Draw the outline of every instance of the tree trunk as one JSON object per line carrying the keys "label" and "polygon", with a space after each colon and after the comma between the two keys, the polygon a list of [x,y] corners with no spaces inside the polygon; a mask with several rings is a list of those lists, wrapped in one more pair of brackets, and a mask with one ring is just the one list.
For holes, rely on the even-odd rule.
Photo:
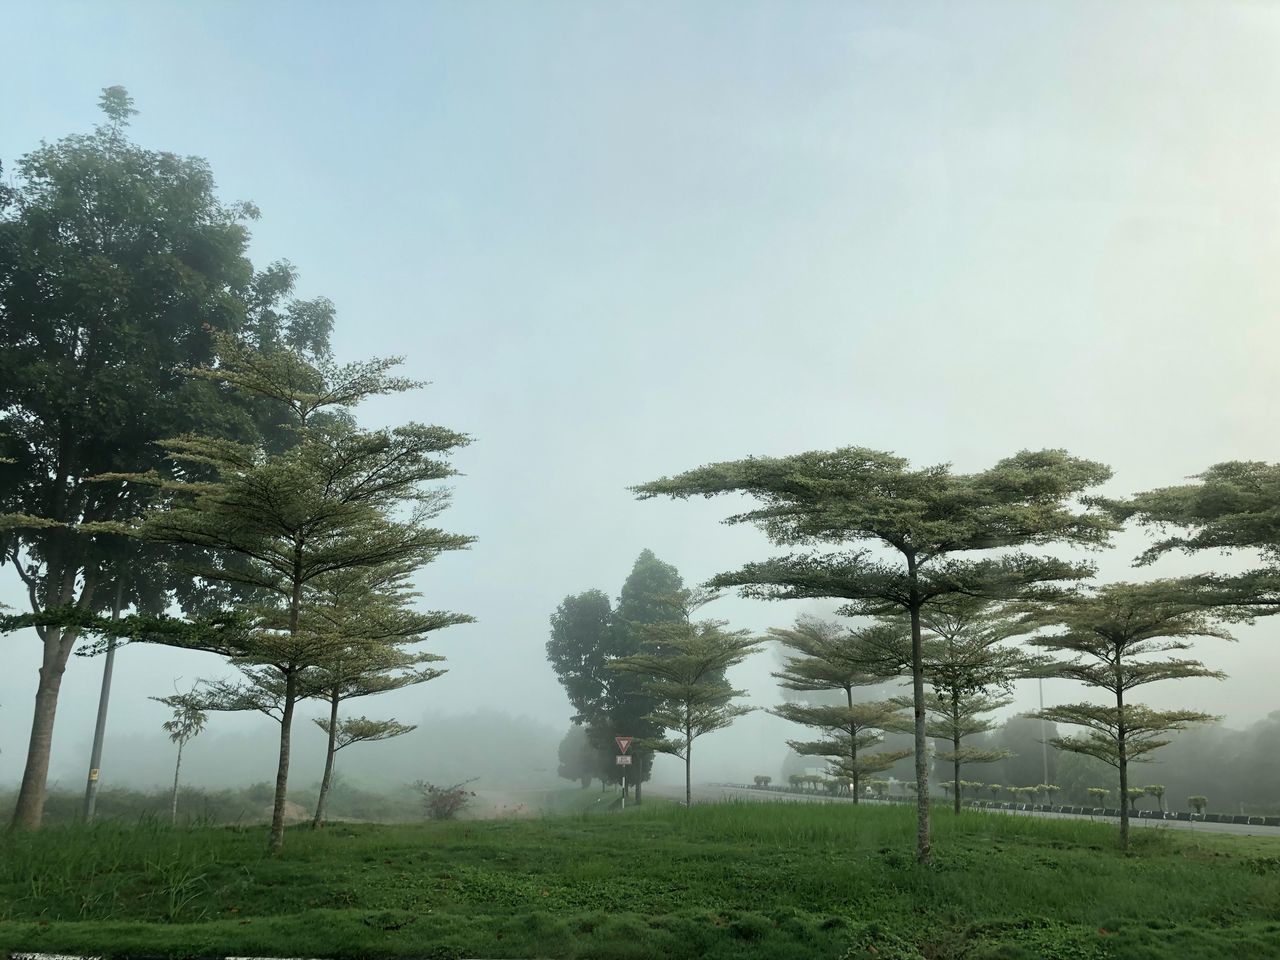
{"label": "tree trunk", "polygon": [[179,785],[179,779],[183,748],[183,742],[179,741],[172,792],[171,805],[171,824],[176,825],[178,807]]}
{"label": "tree trunk", "polygon": [[1123,690],[1117,689],[1117,698],[1118,715],[1117,732],[1118,760],[1120,799],[1120,838],[1122,850],[1127,850],[1129,841],[1129,812],[1126,743],[1126,733],[1123,694]]}
{"label": "tree trunk", "polygon": [[685,765],[686,769],[686,807],[691,809],[691,768],[692,734],[690,725],[687,720],[685,729],[686,735]]}
{"label": "tree trunk", "polygon": [[961,781],[960,777],[961,763],[959,756],[960,742],[960,737],[958,731],[954,731],[953,742],[953,775],[954,797],[954,812],[958,815],[961,811]]}
{"label": "tree trunk", "polygon": [[637,771],[635,778],[635,790],[634,803],[637,807],[641,804],[642,796],[642,788],[643,778],[642,771]]}
{"label": "tree trunk", "polygon": [[[860,777],[857,767],[857,746],[856,725],[851,722],[849,728],[852,789],[852,800],[855,805],[859,802],[860,794]],[[853,703],[852,692],[852,685],[845,688],[848,707],[852,710]]]}
{"label": "tree trunk", "polygon": [[336,741],[338,720],[339,698],[340,690],[336,685],[331,693],[329,725],[327,744],[326,761],[314,818],[312,824],[312,829],[319,829],[323,825],[329,791],[331,786],[336,752]]}
{"label": "tree trunk", "polygon": [[42,665],[39,670],[39,678],[26,761],[12,822],[15,830],[35,830],[41,826],[47,783],[53,733],[60,687],[68,658],[77,636],[77,631],[49,627],[44,629]]}
{"label": "tree trunk", "polygon": [[287,676],[284,702],[281,719],[278,768],[276,780],[272,820],[268,849],[271,854],[277,854],[282,850],[283,842],[285,809],[291,745],[291,726],[296,700],[296,671],[291,670]]}
{"label": "tree trunk", "polygon": [[911,583],[910,594],[910,613],[912,640],[912,680],[914,707],[914,732],[915,768],[917,787],[917,861],[922,864],[930,863],[931,856],[930,815],[929,805],[925,702],[923,667],[922,636],[920,617],[920,601],[916,584],[917,573],[914,554],[907,554],[908,571]]}

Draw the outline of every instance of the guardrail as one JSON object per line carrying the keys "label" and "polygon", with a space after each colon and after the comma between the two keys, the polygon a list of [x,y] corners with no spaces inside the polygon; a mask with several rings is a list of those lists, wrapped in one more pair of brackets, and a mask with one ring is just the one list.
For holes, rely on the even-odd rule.
{"label": "guardrail", "polygon": [[[1280,828],[1280,816],[1239,815],[1208,813],[1202,814],[1168,811],[1136,810],[1129,815],[1135,819],[1232,824]],[[1005,801],[965,800],[963,805],[972,809],[1004,810],[1086,816],[1120,818],[1120,809],[1114,808],[1045,804],[1031,804]],[[834,794],[826,791],[796,789],[786,785],[766,785],[720,783],[713,786],[815,798],[849,799],[848,793]],[[914,803],[916,797],[909,795],[865,796],[860,798],[860,802],[895,803]]]}

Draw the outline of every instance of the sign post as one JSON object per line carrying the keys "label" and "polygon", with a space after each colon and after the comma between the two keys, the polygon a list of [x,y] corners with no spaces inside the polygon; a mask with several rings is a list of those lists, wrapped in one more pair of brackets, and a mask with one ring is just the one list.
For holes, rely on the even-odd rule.
{"label": "sign post", "polygon": [[621,809],[625,811],[626,795],[626,769],[632,762],[632,757],[626,754],[633,739],[629,736],[619,736],[614,738],[620,754],[614,758],[617,765],[624,767],[622,774],[622,786]]}

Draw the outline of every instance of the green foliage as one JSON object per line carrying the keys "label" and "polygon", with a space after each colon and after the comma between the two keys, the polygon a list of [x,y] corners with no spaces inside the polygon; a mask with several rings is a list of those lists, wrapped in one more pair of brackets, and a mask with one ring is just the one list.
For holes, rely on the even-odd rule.
{"label": "green foliage", "polygon": [[612,777],[608,767],[614,765],[612,754],[598,747],[592,743],[585,728],[574,724],[566,733],[558,748],[558,764],[557,775],[564,779],[579,781],[584,789],[588,787],[594,778]]}
{"label": "green foliage", "polygon": [[1139,563],[1150,563],[1170,550],[1191,553],[1207,550],[1257,550],[1264,565],[1239,575],[1206,575],[1185,580],[1186,589],[1201,603],[1226,608],[1225,613],[1244,617],[1280,611],[1280,525],[1275,506],[1280,500],[1280,465],[1254,461],[1234,461],[1215,464],[1192,479],[1198,482],[1143,492],[1127,501],[1106,501],[1109,510],[1120,519],[1136,518],[1140,525],[1157,529],[1162,537],[1139,558]]}
{"label": "green foliage", "polygon": [[1203,814],[1207,806],[1208,801],[1206,797],[1199,795],[1189,796],[1187,801],[1192,810],[1198,814]]}

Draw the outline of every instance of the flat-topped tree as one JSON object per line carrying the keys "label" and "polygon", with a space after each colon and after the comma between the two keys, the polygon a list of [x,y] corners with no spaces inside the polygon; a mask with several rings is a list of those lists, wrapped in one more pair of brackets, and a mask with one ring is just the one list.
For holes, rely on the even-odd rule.
{"label": "flat-topped tree", "polygon": [[928,736],[945,741],[950,748],[936,753],[938,759],[952,764],[952,796],[955,813],[961,812],[961,770],[964,765],[995,762],[1012,755],[1006,748],[988,749],[963,745],[964,738],[990,731],[997,725],[988,715],[1012,702],[1009,691],[1014,680],[1024,677],[1034,661],[1018,649],[1007,645],[1007,641],[1027,632],[1019,618],[984,599],[960,594],[942,598],[924,609],[921,620],[928,632],[925,637],[925,673],[930,689],[926,696]]}
{"label": "flat-topped tree", "polygon": [[329,703],[329,717],[315,721],[327,735],[325,767],[312,826],[318,829],[323,823],[337,751],[355,743],[387,739],[415,729],[392,721],[340,720],[338,713],[342,702],[417,685],[437,678],[447,672],[437,666],[444,658],[435,654],[409,651],[406,647],[426,639],[428,634],[451,625],[473,622],[473,617],[440,611],[416,611],[412,605],[419,595],[407,582],[413,567],[401,561],[377,566],[352,568],[319,578],[312,589],[317,596],[308,617],[308,627],[330,638],[333,651],[308,672],[307,684],[316,697]]}
{"label": "flat-topped tree", "polygon": [[454,474],[446,458],[469,438],[444,428],[413,423],[391,429],[361,430],[352,426],[350,411],[362,398],[408,390],[417,384],[389,374],[398,360],[381,360],[340,366],[308,363],[293,354],[259,354],[222,337],[219,367],[192,371],[197,375],[277,402],[297,440],[285,450],[273,454],[259,446],[200,436],[185,437],[162,444],[178,470],[177,476],[135,475],[121,478],[156,487],[163,505],[132,532],[147,540],[196,546],[207,550],[212,561],[198,571],[202,578],[247,589],[260,599],[252,606],[253,628],[235,631],[216,643],[192,642],[278,675],[283,685],[280,745],[270,849],[278,852],[282,844],[293,713],[298,700],[306,694],[302,671],[314,669],[333,653],[333,637],[304,627],[304,599],[317,579],[345,571],[399,563],[416,568],[444,551],[465,548],[473,538],[446,533],[430,524],[441,504],[439,492],[425,485]]}
{"label": "flat-topped tree", "polygon": [[1230,639],[1178,581],[1165,580],[1140,584],[1118,583],[1101,586],[1085,594],[1066,597],[1028,616],[1027,623],[1044,628],[1060,628],[1060,633],[1034,635],[1031,644],[1063,656],[1037,668],[1045,674],[1075,680],[1108,696],[1109,705],[1081,702],[1048,707],[1037,715],[1056,722],[1085,727],[1083,736],[1053,738],[1051,742],[1057,748],[1095,757],[1116,768],[1121,811],[1120,844],[1127,847],[1129,834],[1129,763],[1149,760],[1149,754],[1169,742],[1167,734],[1193,724],[1216,719],[1208,714],[1187,710],[1154,710],[1131,701],[1131,690],[1155,682],[1196,677],[1220,678],[1224,675],[1197,661],[1164,655],[1190,648],[1192,639],[1199,637]]}
{"label": "flat-topped tree", "polygon": [[611,670],[637,678],[653,706],[645,721],[660,733],[669,732],[675,736],[646,738],[640,745],[647,749],[676,756],[685,762],[686,805],[691,804],[691,768],[693,743],[699,737],[731,725],[734,720],[754,709],[732,703],[746,691],[734,689],[725,678],[725,671],[757,651],[764,640],[750,636],[747,631],[726,631],[724,621],[704,621],[695,623],[660,622],[649,625],[644,632],[643,652],[610,662]]}
{"label": "flat-topped tree", "polygon": [[754,523],[779,546],[833,547],[844,552],[790,554],[719,575],[710,582],[717,587],[739,586],[744,595],[772,599],[838,598],[847,602],[840,612],[854,616],[905,613],[910,620],[917,798],[917,859],[927,863],[931,854],[922,612],[939,599],[959,594],[1001,599],[1017,597],[1090,574],[1091,565],[1016,552],[966,559],[964,555],[1062,543],[1093,547],[1103,545],[1116,525],[1109,516],[1075,505],[1079,496],[1111,477],[1108,467],[1054,450],[1021,452],[977,474],[955,474],[945,465],[913,469],[905,459],[881,451],[850,447],[778,458],[753,458],[710,465],[634,488],[641,498],[744,493],[756,499],[759,507],[727,518],[729,523]]}
{"label": "flat-topped tree", "polygon": [[784,670],[772,674],[784,689],[802,692],[842,692],[845,704],[817,705],[788,702],[772,710],[775,715],[822,731],[822,741],[787,740],[790,747],[799,755],[828,757],[833,774],[852,783],[851,796],[858,803],[865,778],[888,769],[899,760],[911,754],[911,750],[870,752],[870,748],[881,742],[885,729],[900,730],[908,726],[899,706],[886,701],[854,703],[854,688],[883,683],[899,674],[899,651],[907,649],[902,630],[885,623],[857,629],[810,617],[800,617],[793,629],[770,629],[769,634],[792,652],[784,661]]}
{"label": "flat-topped tree", "polygon": [[1280,484],[1280,464],[1251,461],[1235,461],[1216,464],[1191,479],[1197,482],[1141,492],[1130,499],[1104,502],[1118,519],[1135,519],[1140,525],[1158,530],[1163,535],[1137,559],[1140,565],[1149,564],[1170,551],[1196,553],[1206,550],[1257,550],[1263,564],[1245,573],[1232,575],[1210,574],[1181,580],[1204,605],[1235,609],[1240,617],[1280,613]]}

